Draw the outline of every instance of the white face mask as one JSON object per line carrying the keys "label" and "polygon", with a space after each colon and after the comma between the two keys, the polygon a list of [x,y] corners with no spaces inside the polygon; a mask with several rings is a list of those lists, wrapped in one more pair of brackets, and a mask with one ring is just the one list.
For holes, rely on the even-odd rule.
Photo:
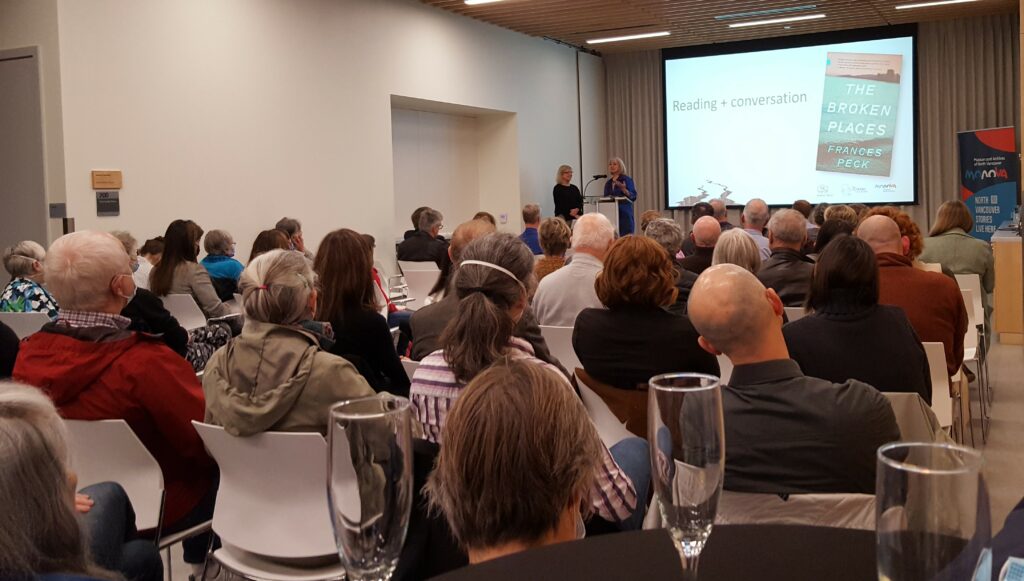
{"label": "white face mask", "polygon": [[118,292],[117,295],[126,300],[127,303],[130,303],[135,297],[137,293],[138,288],[130,274],[123,274],[117,276],[124,276],[128,277],[132,279],[132,291],[130,295],[125,295]]}
{"label": "white face mask", "polygon": [[576,539],[582,539],[586,537],[586,533],[585,524],[579,511],[577,511],[576,518]]}

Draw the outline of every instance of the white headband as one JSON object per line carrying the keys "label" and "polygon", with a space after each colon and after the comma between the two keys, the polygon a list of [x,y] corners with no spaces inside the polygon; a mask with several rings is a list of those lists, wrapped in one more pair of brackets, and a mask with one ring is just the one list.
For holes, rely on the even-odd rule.
{"label": "white headband", "polygon": [[522,287],[525,289],[523,282],[519,280],[517,276],[507,269],[498,265],[484,261],[472,260],[463,260],[459,266],[470,265],[479,265],[501,272],[505,274],[517,282]]}

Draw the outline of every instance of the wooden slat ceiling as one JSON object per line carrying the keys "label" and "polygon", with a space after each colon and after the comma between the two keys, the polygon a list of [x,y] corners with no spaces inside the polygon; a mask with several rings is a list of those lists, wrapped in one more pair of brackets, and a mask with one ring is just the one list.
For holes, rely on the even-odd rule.
{"label": "wooden slat ceiling", "polygon": [[[909,10],[895,10],[895,5],[919,0],[505,0],[492,4],[468,5],[462,0],[421,0],[427,4],[536,37],[545,37],[605,53],[655,49],[878,26],[1013,12],[1019,8],[1018,0],[989,0]],[[740,28],[728,28],[728,23],[816,13],[828,14],[824,19]],[[586,46],[587,39],[668,30],[671,36],[649,39]],[[813,9],[761,16],[753,16],[717,21],[714,16],[788,9],[812,5]]]}

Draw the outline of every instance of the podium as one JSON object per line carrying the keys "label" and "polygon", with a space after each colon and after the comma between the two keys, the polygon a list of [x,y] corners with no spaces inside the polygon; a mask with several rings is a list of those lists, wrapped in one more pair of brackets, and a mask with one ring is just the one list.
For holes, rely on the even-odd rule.
{"label": "podium", "polygon": [[631,202],[627,197],[612,197],[590,196],[584,198],[584,213],[600,213],[606,216],[614,227],[616,237],[620,236],[619,227],[619,212],[618,207],[620,201]]}

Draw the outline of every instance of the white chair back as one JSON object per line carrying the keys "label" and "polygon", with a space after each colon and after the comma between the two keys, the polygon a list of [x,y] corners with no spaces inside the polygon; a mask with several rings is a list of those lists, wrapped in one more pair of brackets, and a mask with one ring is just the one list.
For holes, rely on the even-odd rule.
{"label": "white chair back", "polygon": [[954,444],[955,442],[942,428],[936,416],[919,394],[915,393],[895,392],[883,392],[892,407],[900,432],[900,440],[906,442],[933,442]]}
{"label": "white chair back", "polygon": [[635,437],[634,433],[629,432],[610,409],[603,399],[588,386],[580,377],[577,383],[583,403],[602,441],[609,449],[624,439]]}
{"label": "white chair back", "polygon": [[97,483],[111,481],[121,485],[131,502],[136,516],[136,526],[138,530],[156,529],[160,523],[164,496],[164,482],[160,466],[123,419],[94,421],[66,420],[69,449],[72,465],[77,474],[79,489]]}
{"label": "white chair back", "polygon": [[436,263],[432,261],[405,261],[399,260],[398,263],[403,275],[408,275],[409,272],[414,271],[440,271]]}
{"label": "white chair back", "polygon": [[411,380],[416,370],[419,366],[420,362],[409,359],[402,359],[402,364],[405,370],[407,375]]}
{"label": "white chair back", "polygon": [[717,356],[717,360],[720,368],[720,383],[723,385],[727,385],[730,380],[733,369],[733,365],[730,359],[726,355],[722,354]]}
{"label": "white chair back", "polygon": [[206,326],[207,322],[206,318],[201,309],[190,294],[170,294],[162,297],[163,305],[178,322],[182,327],[189,331]]}
{"label": "white chair back", "polygon": [[956,274],[955,277],[961,290],[969,290],[973,292],[973,299],[972,303],[964,303],[969,312],[973,308],[976,324],[984,324],[985,320],[985,313],[983,303],[984,298],[981,283],[980,276],[976,274]]}
{"label": "white chair back", "polygon": [[964,348],[965,352],[965,359],[970,360],[975,358],[979,340],[979,335],[977,325],[981,323],[977,317],[977,313],[973,307],[975,299],[975,294],[973,290],[961,288],[962,298],[966,308],[968,316],[968,325],[965,334]]}
{"label": "white chair back", "polygon": [[440,272],[435,266],[435,270],[420,270],[406,271],[404,275],[408,288],[407,297],[415,299],[410,308],[419,309],[426,305],[426,300],[430,293],[430,291],[440,276]]}
{"label": "white chair back", "polygon": [[540,326],[541,333],[551,353],[570,373],[574,373],[575,369],[584,367],[579,360],[574,350],[572,343],[573,327],[547,326]]}
{"label": "white chair back", "polygon": [[790,494],[784,499],[777,494],[749,493],[722,491],[715,520],[716,524],[765,524],[822,526],[875,531],[875,496],[870,494],[836,493],[808,494]]}
{"label": "white chair back", "polygon": [[921,265],[923,270],[930,272],[942,273],[942,267],[941,263],[923,263],[922,261]]}
{"label": "white chair back", "polygon": [[804,317],[806,313],[803,307],[783,307],[789,322],[793,322],[798,320]]}
{"label": "white chair back", "polygon": [[928,362],[932,386],[931,408],[943,428],[951,427],[953,423],[953,402],[950,392],[949,378],[946,365],[944,345],[940,342],[925,342],[923,344]]}
{"label": "white chair back", "polygon": [[43,326],[51,321],[50,317],[46,313],[38,312],[0,312],[0,321],[12,329],[19,339],[22,339],[37,332]]}
{"label": "white chair back", "polygon": [[243,438],[230,435],[220,427],[194,421],[193,425],[220,469],[220,481],[213,520],[213,529],[226,544],[257,555],[279,558],[308,558],[337,554],[327,498],[327,445],[323,435],[315,433],[266,432]]}

